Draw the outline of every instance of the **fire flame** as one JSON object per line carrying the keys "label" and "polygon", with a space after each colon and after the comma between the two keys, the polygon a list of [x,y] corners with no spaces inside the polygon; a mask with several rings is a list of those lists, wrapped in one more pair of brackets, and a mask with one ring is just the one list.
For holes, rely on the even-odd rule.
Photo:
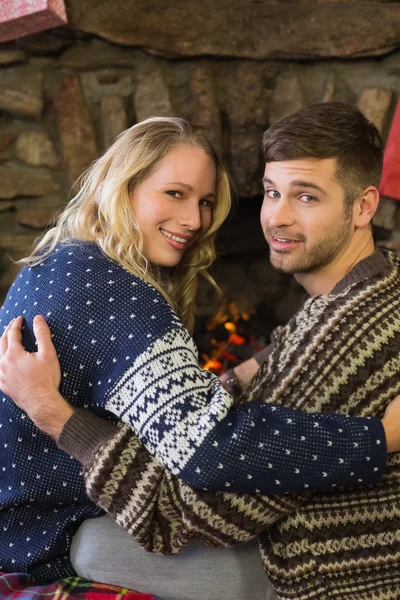
{"label": "fire flame", "polygon": [[229,335],[227,339],[220,341],[214,338],[210,339],[211,346],[211,350],[210,354],[203,353],[202,356],[204,369],[220,374],[225,371],[224,364],[228,361],[236,364],[240,363],[238,357],[232,352],[226,351],[229,347],[243,345],[246,341],[245,337],[237,333],[237,324],[239,320],[248,321],[255,310],[248,312],[244,312],[240,311],[236,304],[224,299],[218,312],[211,318],[207,321],[206,326],[207,331],[211,332],[219,327],[223,326]]}

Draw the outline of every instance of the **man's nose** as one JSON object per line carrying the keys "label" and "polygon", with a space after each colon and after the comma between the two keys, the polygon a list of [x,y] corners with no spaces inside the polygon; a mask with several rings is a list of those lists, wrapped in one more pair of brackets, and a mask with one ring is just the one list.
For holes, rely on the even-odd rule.
{"label": "man's nose", "polygon": [[266,212],[266,214],[268,221],[269,227],[276,227],[289,226],[294,224],[295,218],[293,208],[290,203],[284,200],[285,199],[281,199],[272,205],[274,206],[269,206]]}

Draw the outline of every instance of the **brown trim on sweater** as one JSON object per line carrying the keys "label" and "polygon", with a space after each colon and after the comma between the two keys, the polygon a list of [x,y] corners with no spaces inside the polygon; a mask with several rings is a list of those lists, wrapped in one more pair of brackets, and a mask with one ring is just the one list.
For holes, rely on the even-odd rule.
{"label": "brown trim on sweater", "polygon": [[91,462],[98,449],[112,439],[117,433],[119,428],[106,420],[85,409],[78,408],[69,419],[63,428],[57,442],[59,448],[71,455],[85,466]]}

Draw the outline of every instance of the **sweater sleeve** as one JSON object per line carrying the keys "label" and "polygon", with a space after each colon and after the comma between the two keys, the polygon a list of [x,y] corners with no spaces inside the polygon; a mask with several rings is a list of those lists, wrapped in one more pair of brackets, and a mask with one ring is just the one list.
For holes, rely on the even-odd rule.
{"label": "sweater sleeve", "polygon": [[268,402],[273,390],[266,381],[263,387],[263,402],[255,401],[236,405],[214,374],[199,368],[195,346],[187,331],[179,325],[148,347],[123,374],[106,399],[106,408],[131,427],[147,450],[170,472],[194,487],[212,491],[221,490],[243,492],[252,494],[327,488],[333,485],[351,485],[359,481],[372,483],[379,479],[386,462],[386,449],[383,428],[378,419],[366,418],[351,419],[346,416],[327,414],[306,414],[281,405],[273,405]]}
{"label": "sweater sleeve", "polygon": [[[380,420],[376,418],[349,417],[341,415],[304,413],[279,406],[256,403],[249,413],[247,405],[236,406],[230,411],[229,417],[218,423],[204,445],[204,453],[196,458],[201,467],[190,462],[179,477],[194,487],[212,491],[222,491],[265,494],[327,489],[334,487],[376,483],[382,476],[386,463],[386,444],[384,430]],[[124,460],[127,471],[135,469],[129,462],[123,444],[115,447],[113,439],[120,434],[120,429],[87,411],[81,409],[76,411],[64,428],[59,439],[60,447],[83,463],[88,468],[99,469],[102,481],[101,468],[97,463],[97,451],[103,446],[102,456],[110,455],[109,461],[117,467]],[[126,426],[126,440],[137,439],[131,429]],[[142,448],[143,455],[149,455],[148,450]],[[247,460],[251,452],[252,461]],[[258,426],[252,425],[259,420]]]}
{"label": "sweater sleeve", "polygon": [[256,536],[267,527],[306,501],[307,496],[284,495],[269,498],[261,495],[251,496],[245,494],[213,493],[194,489],[170,473],[153,457],[145,450],[128,426],[114,427],[88,411],[80,409],[76,411],[64,428],[58,441],[60,447],[83,462],[86,486],[89,497],[137,540],[146,550],[163,554],[179,553],[193,537],[212,547],[225,547],[248,541]]}
{"label": "sweater sleeve", "polygon": [[[200,539],[204,544],[216,547],[228,546],[249,540],[308,500],[309,494],[289,494],[253,495],[197,490],[168,472],[141,444],[128,426],[116,427],[85,410],[81,409],[76,411],[65,426],[58,441],[59,446],[83,463],[88,495],[95,503],[106,511],[147,550],[165,554],[176,553],[183,549],[191,538]],[[357,481],[363,470],[364,460],[361,456],[357,465],[358,446],[353,445],[352,459]],[[360,424],[359,435],[365,437],[372,435],[372,428],[367,430]],[[291,474],[291,479],[297,479],[292,465],[287,458],[287,467]],[[340,483],[342,467],[338,461],[337,483]],[[318,438],[324,429],[323,421],[315,434]],[[270,470],[267,463],[265,470],[267,482]],[[270,489],[274,491],[276,482],[271,482]],[[302,481],[301,471],[297,476]],[[357,423],[360,419],[350,419]]]}
{"label": "sweater sleeve", "polygon": [[271,343],[262,350],[254,355],[253,359],[254,358],[258,364],[259,365],[261,366],[266,358],[270,355],[273,349],[274,345],[275,344]]}

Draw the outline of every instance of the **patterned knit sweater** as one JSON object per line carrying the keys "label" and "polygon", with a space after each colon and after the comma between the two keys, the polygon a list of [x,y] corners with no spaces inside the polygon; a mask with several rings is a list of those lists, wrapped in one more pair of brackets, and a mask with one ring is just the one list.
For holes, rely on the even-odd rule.
{"label": "patterned knit sweater", "polygon": [[[392,455],[383,478],[378,484],[344,490],[333,483],[328,493],[280,495],[213,493],[194,489],[169,473],[147,453],[127,427],[117,430],[85,411],[77,411],[64,428],[59,443],[84,463],[87,489],[92,499],[106,510],[147,549],[160,553],[179,552],[192,536],[199,538],[207,545],[228,546],[260,534],[260,547],[264,565],[280,598],[302,600],[316,599],[379,600],[400,598],[400,457]],[[367,418],[363,426],[367,434],[375,420],[370,415],[382,415],[387,402],[400,392],[400,347],[399,306],[400,260],[394,254],[377,252],[357,264],[330,294],[309,299],[289,324],[276,332],[276,345],[242,399],[244,408],[266,402],[311,411],[338,411]],[[311,457],[315,474],[329,477],[320,460],[327,448],[331,449],[335,460],[355,483],[366,483],[349,463],[350,455],[338,443],[346,431],[345,423],[319,439],[320,447]],[[309,441],[300,429],[290,438],[286,438],[284,446],[292,479],[296,481],[307,466],[307,460],[300,462],[293,450],[295,437],[306,445]],[[238,457],[237,468],[241,472],[241,458],[251,473],[252,455],[250,451]],[[372,451],[363,455],[364,464],[379,470]],[[312,436],[321,434],[322,419],[313,416]],[[353,438],[352,444],[357,450],[361,439]],[[267,471],[275,465],[266,458]],[[235,419],[229,419],[228,426],[236,427]],[[375,438],[374,443],[379,449],[382,440]]]}
{"label": "patterned knit sweater", "polygon": [[[354,439],[360,439],[360,450],[352,453],[352,460],[372,453],[376,438],[384,441],[379,420],[372,420],[370,437],[362,434],[366,419],[342,424],[346,417],[321,418],[321,435],[306,446],[297,440],[296,432],[310,438],[314,419],[287,409],[256,402],[234,410],[229,420],[225,418],[233,401],[214,375],[199,368],[195,346],[187,331],[159,292],[105,257],[96,244],[78,243],[59,246],[40,266],[23,269],[10,290],[0,315],[0,324],[4,326],[19,313],[25,317],[24,343],[29,350],[35,349],[31,323],[34,315],[40,313],[48,319],[62,368],[61,392],[77,407],[88,409],[112,422],[123,421],[132,426],[148,450],[175,475],[186,476],[202,486],[233,487],[237,485],[248,491],[271,491],[276,485],[278,471],[282,489],[299,491],[305,484],[320,487],[329,480],[351,479],[344,469],[336,464],[335,454],[323,446],[326,436],[335,435],[342,452],[346,453]],[[0,485],[0,571],[28,572],[40,579],[55,579],[74,573],[68,557],[72,536],[83,519],[100,515],[100,510],[87,497],[79,463],[63,452],[46,436],[40,433],[21,410],[6,396],[2,396],[0,435],[1,460]],[[371,481],[379,479],[385,462],[385,443],[370,465],[359,466],[359,471]],[[289,444],[304,473],[294,482],[284,448]],[[313,452],[320,453],[328,478],[314,472]],[[266,465],[272,456],[274,465],[268,482]],[[342,426],[347,431],[343,438],[335,432]],[[279,442],[272,434],[279,431]]]}

